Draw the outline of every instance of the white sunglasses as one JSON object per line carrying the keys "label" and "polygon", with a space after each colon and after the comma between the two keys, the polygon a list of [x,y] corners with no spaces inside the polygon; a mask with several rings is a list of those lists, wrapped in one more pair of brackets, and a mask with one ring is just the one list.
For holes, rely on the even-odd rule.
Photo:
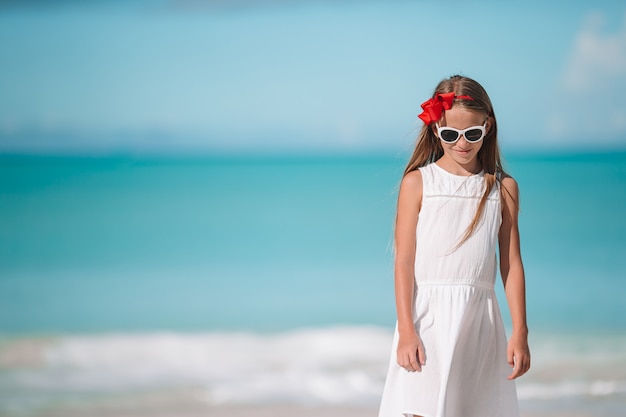
{"label": "white sunglasses", "polygon": [[444,142],[451,144],[456,143],[459,139],[462,134],[468,143],[474,143],[478,142],[484,138],[486,131],[486,121],[482,126],[473,126],[463,130],[459,130],[451,127],[440,127],[437,123],[436,126],[439,138]]}

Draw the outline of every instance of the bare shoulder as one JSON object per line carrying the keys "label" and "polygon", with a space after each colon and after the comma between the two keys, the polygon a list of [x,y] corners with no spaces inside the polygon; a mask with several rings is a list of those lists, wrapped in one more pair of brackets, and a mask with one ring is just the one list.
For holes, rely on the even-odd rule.
{"label": "bare shoulder", "polygon": [[400,185],[398,209],[400,210],[407,209],[413,210],[415,208],[419,208],[421,204],[423,184],[422,183],[422,175],[419,170],[415,170],[408,173],[403,177]]}
{"label": "bare shoulder", "polygon": [[519,189],[517,181],[514,178],[507,174],[503,174],[501,181],[501,194],[504,200],[506,205],[517,206],[519,205]]}
{"label": "bare shoulder", "polygon": [[504,186],[508,187],[512,187],[516,189],[517,189],[518,186],[516,181],[513,177],[508,174],[504,173],[502,176],[501,182]]}
{"label": "bare shoulder", "polygon": [[422,187],[422,175],[420,169],[409,172],[403,178],[401,182],[401,189],[406,189],[412,191],[421,191]]}

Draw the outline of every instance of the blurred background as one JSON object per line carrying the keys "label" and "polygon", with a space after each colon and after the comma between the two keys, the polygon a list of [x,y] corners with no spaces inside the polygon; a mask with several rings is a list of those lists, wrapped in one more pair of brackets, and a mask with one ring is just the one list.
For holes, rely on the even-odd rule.
{"label": "blurred background", "polygon": [[[418,132],[420,107],[441,79],[457,73],[475,78],[487,89],[496,110],[506,169],[520,182],[522,250],[527,273],[528,311],[533,370],[517,382],[522,416],[622,416],[626,403],[626,8],[620,1],[497,2],[493,1],[240,0],[226,1],[0,1],[0,416],[236,415],[237,410],[264,410],[272,416],[307,413],[375,415],[388,363],[395,316],[393,293],[393,226],[398,185]],[[500,305],[508,324],[507,304],[498,283]]]}

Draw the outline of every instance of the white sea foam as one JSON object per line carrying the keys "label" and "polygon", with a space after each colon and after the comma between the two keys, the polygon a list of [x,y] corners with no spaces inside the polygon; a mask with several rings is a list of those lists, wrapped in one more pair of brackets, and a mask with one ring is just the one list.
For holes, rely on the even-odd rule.
{"label": "white sea foam", "polygon": [[595,380],[593,381],[570,381],[555,383],[539,383],[519,384],[518,391],[518,396],[522,399],[541,399],[546,400],[577,397],[602,397],[619,394],[626,394],[626,380],[617,381],[613,380]]}
{"label": "white sea foam", "polygon": [[[1,340],[0,346],[0,410],[30,404],[41,405],[59,398],[103,393],[109,395],[139,391],[193,389],[199,399],[209,404],[286,402],[304,404],[377,404],[381,394],[390,353],[392,333],[390,329],[374,327],[335,327],[320,329],[306,329],[270,334],[248,333],[172,333],[71,335],[50,339],[26,338]],[[549,400],[576,397],[602,397],[626,394],[626,336],[580,337],[551,335],[533,337],[533,370],[518,381],[518,393],[521,400]]]}
{"label": "white sea foam", "polygon": [[205,401],[212,403],[250,403],[279,401],[338,404],[374,402],[381,391],[389,352],[391,335],[388,330],[369,327],[336,327],[331,329],[301,330],[278,334],[226,333],[190,334],[172,333],[69,336],[43,342],[34,340],[29,344],[39,349],[39,357],[34,358],[31,352],[28,362],[14,349],[25,349],[25,341],[5,342],[0,349],[0,385],[8,393],[66,393],[121,392],[140,389],[174,389],[184,387],[201,387]]}

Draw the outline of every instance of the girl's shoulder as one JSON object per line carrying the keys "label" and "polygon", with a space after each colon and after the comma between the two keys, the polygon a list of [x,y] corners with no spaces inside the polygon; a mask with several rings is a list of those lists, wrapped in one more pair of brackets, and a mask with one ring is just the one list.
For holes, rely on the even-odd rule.
{"label": "girl's shoulder", "polygon": [[502,197],[506,203],[512,203],[516,206],[518,206],[519,198],[519,189],[517,181],[513,177],[503,172],[500,175],[501,193]]}
{"label": "girl's shoulder", "polygon": [[401,182],[401,187],[410,189],[415,191],[417,190],[421,190],[423,182],[423,178],[422,173],[420,169],[416,169],[404,175]]}
{"label": "girl's shoulder", "polygon": [[412,213],[419,212],[421,204],[423,191],[422,174],[418,168],[405,174],[401,181],[398,199],[398,213],[405,213],[410,212]]}
{"label": "girl's shoulder", "polygon": [[504,172],[501,172],[498,174],[501,185],[511,191],[514,189],[517,190],[518,186],[517,182],[513,177],[508,174]]}
{"label": "girl's shoulder", "polygon": [[422,193],[423,187],[424,189],[422,174],[418,168],[416,170],[406,173],[400,182],[400,195],[406,194],[410,194],[416,197],[421,199]]}

